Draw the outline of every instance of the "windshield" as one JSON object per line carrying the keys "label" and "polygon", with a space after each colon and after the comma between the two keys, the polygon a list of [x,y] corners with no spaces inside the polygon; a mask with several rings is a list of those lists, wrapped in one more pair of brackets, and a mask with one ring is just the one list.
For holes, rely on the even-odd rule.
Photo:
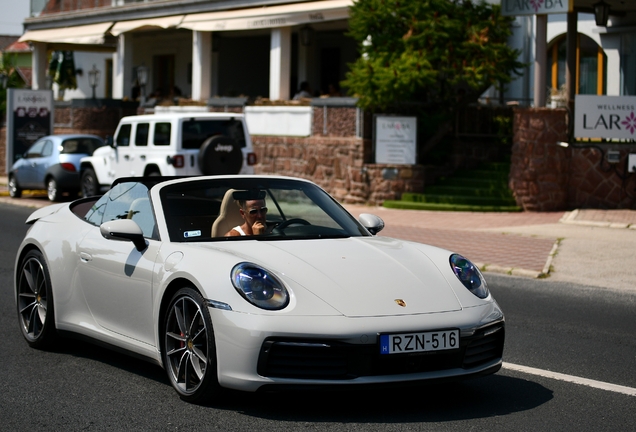
{"label": "windshield", "polygon": [[215,241],[265,240],[337,238],[370,235],[358,222],[324,191],[312,183],[294,180],[259,178],[226,178],[181,182],[163,187],[160,192],[161,202],[167,223],[171,241],[180,242]]}

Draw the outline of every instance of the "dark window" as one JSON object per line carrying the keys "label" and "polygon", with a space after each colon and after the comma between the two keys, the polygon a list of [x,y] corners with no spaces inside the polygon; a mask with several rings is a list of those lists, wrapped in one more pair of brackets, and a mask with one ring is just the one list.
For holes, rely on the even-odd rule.
{"label": "dark window", "polygon": [[119,147],[123,147],[128,146],[130,145],[131,125],[129,124],[125,124],[120,127],[116,140],[116,145]]}
{"label": "dark window", "polygon": [[169,123],[156,123],[154,130],[154,145],[159,146],[166,146],[170,144],[171,124]]}
{"label": "dark window", "polygon": [[141,123],[137,125],[135,139],[135,146],[148,146],[149,127],[149,123]]}

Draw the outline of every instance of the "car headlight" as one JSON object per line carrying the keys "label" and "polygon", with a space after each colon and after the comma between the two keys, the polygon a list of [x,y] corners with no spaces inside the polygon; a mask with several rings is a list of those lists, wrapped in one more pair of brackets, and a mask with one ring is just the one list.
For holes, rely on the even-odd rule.
{"label": "car headlight", "polygon": [[249,302],[260,308],[268,310],[279,310],[285,308],[289,302],[289,294],[281,281],[270,272],[255,264],[243,262],[236,265],[231,272],[231,280],[233,285],[240,294]]}
{"label": "car headlight", "polygon": [[454,273],[466,288],[479,298],[486,298],[489,293],[485,279],[477,267],[471,262],[469,260],[458,254],[454,254],[450,256],[450,264]]}

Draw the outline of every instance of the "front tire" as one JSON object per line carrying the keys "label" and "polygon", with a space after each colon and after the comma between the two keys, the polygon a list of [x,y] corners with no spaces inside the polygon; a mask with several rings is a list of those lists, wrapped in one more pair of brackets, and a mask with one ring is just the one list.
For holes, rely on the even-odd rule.
{"label": "front tire", "polygon": [[15,198],[20,198],[22,195],[22,190],[19,186],[17,181],[13,175],[12,174],[9,178],[8,187],[10,197]]}
{"label": "front tire", "polygon": [[31,347],[41,349],[50,347],[56,339],[56,333],[54,315],[54,307],[51,282],[47,265],[43,255],[37,250],[31,250],[23,259],[17,281],[17,309],[19,322],[24,338]]}
{"label": "front tire", "polygon": [[96,174],[92,168],[87,168],[82,172],[80,181],[81,185],[81,191],[84,198],[97,195],[99,194],[99,184],[97,180]]}
{"label": "front tire", "polygon": [[182,399],[189,402],[198,402],[212,398],[218,394],[220,390],[217,377],[217,368],[215,342],[211,318],[203,297],[194,289],[186,287],[179,290],[171,300],[163,321],[164,338],[163,349],[163,364],[172,385]]}

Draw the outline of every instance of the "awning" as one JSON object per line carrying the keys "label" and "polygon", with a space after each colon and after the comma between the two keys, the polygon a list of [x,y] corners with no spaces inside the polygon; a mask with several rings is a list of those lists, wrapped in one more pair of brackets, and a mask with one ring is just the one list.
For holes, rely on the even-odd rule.
{"label": "awning", "polygon": [[39,42],[63,44],[100,45],[105,43],[105,35],[108,29],[113,25],[112,21],[98,24],[40,30],[27,30],[25,34],[20,37],[19,42]]}
{"label": "awning", "polygon": [[165,29],[179,25],[183,19],[185,15],[178,15],[174,16],[162,17],[117,22],[113,27],[110,32],[113,36],[117,36],[122,33],[134,30],[146,29],[150,27],[157,27]]}
{"label": "awning", "polygon": [[278,6],[263,7],[197,14],[187,15],[178,27],[199,31],[217,31],[248,30],[264,28],[282,27],[344,19],[349,18],[349,9],[353,4],[353,0],[329,0]]}

